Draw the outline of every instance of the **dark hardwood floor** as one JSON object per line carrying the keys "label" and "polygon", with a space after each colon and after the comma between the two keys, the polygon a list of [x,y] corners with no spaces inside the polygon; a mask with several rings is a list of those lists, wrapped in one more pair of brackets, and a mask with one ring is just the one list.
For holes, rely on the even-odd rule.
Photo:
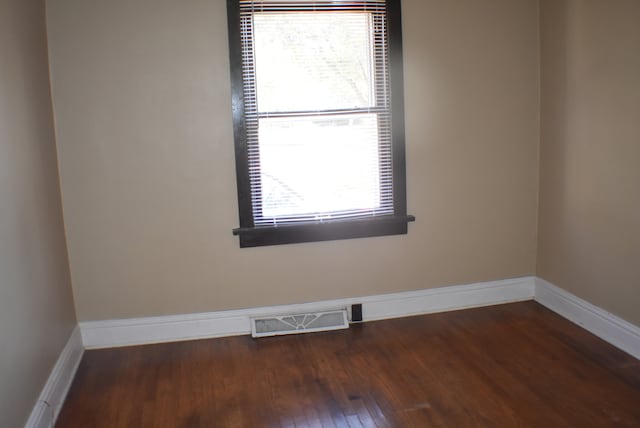
{"label": "dark hardwood floor", "polygon": [[640,427],[640,362],[533,302],[525,302],[461,311],[360,324],[343,331],[258,339],[246,336],[92,351],[86,351],[56,427],[611,427]]}

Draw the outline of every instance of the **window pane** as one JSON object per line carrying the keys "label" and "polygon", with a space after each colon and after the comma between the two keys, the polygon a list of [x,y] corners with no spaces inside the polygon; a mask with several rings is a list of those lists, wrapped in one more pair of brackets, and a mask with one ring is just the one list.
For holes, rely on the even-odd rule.
{"label": "window pane", "polygon": [[366,108],[374,105],[372,73],[371,24],[370,12],[300,12],[296,13],[254,13],[255,56],[258,106],[258,112],[323,110],[332,109]]}
{"label": "window pane", "polygon": [[283,217],[308,214],[322,218],[324,213],[365,210],[372,210],[380,207],[380,184],[378,146],[378,124],[376,114],[352,114],[315,117],[261,119],[259,123],[262,212],[264,218]]}

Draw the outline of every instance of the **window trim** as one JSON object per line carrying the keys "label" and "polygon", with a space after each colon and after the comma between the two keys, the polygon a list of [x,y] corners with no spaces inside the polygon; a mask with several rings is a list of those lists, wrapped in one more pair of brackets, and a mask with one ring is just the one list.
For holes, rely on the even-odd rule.
{"label": "window trim", "polygon": [[406,194],[406,160],[405,151],[403,73],[401,10],[400,0],[386,0],[387,33],[389,49],[389,79],[392,97],[391,106],[391,144],[393,173],[393,200],[394,214],[361,218],[306,222],[279,225],[259,226],[254,225],[249,169],[248,148],[246,130],[242,67],[242,50],[240,32],[240,7],[239,0],[227,0],[230,59],[232,111],[235,146],[236,176],[240,227],[233,229],[233,234],[240,236],[240,248],[249,247],[344,239],[403,234],[407,234],[408,222],[415,221],[415,216],[407,215]]}

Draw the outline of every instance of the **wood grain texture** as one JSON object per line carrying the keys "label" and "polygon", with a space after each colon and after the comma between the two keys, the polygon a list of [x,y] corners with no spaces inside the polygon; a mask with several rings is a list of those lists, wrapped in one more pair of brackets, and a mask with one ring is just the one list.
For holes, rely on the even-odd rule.
{"label": "wood grain texture", "polygon": [[533,302],[525,302],[491,307],[353,325],[349,330],[272,338],[253,339],[247,336],[92,351],[86,352],[56,427],[527,427],[640,427],[640,362]]}

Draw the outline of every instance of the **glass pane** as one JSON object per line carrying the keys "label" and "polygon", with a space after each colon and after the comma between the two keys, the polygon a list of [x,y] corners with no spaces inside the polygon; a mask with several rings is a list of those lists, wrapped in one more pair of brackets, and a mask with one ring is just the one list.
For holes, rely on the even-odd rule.
{"label": "glass pane", "polygon": [[371,24],[370,12],[297,12],[293,13],[254,13],[255,59],[257,82],[258,112],[264,112],[364,108],[374,105],[372,73]]}
{"label": "glass pane", "polygon": [[261,119],[259,123],[261,176],[262,180],[262,202],[263,218],[311,214],[323,219],[325,213],[376,209],[380,204],[380,193],[378,147],[378,127],[376,114],[353,114],[318,117]]}

